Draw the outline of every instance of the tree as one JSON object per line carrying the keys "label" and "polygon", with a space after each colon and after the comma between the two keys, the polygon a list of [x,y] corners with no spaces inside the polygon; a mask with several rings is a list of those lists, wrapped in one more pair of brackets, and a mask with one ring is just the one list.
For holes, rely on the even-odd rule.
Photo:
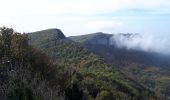
{"label": "tree", "polygon": [[2,27],[1,29],[0,27],[0,32],[1,40],[0,38],[1,44],[2,49],[1,47],[1,49],[4,55],[10,56],[10,49],[12,36],[14,32],[12,28],[10,28]]}
{"label": "tree", "polygon": [[10,48],[13,54],[13,58],[14,57],[17,59],[21,58],[20,59],[22,58],[22,60],[26,57],[29,50],[28,51],[29,47],[28,42],[28,38],[26,34],[22,34],[22,35],[18,33],[17,33],[13,34],[13,35],[11,39],[11,44]]}

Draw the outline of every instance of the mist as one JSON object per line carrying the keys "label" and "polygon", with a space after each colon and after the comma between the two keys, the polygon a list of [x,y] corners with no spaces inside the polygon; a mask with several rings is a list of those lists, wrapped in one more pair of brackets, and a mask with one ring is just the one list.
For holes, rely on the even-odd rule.
{"label": "mist", "polygon": [[165,37],[160,37],[156,35],[150,34],[114,34],[111,39],[112,43],[113,43],[119,48],[124,48],[130,50],[139,50],[149,52],[154,52],[164,54],[170,54],[170,45],[167,38]]}

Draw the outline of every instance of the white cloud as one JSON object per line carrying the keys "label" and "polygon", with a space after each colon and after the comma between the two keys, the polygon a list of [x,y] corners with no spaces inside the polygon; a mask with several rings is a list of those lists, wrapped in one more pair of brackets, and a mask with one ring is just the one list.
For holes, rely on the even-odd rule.
{"label": "white cloud", "polygon": [[97,31],[100,32],[98,31],[105,32],[112,32],[116,29],[120,28],[122,25],[122,23],[121,22],[111,21],[105,20],[107,21],[96,21],[90,22],[85,25],[87,29],[92,30],[95,32]]}
{"label": "white cloud", "polygon": [[168,50],[170,49],[170,44],[169,44],[167,39],[162,37],[157,37],[154,35],[148,34],[144,34],[140,35],[138,34],[129,36],[129,37],[124,36],[119,34],[115,34],[111,39],[111,42],[112,40],[114,44],[115,43],[119,48],[123,48],[135,50],[139,50],[153,52],[161,53],[165,54],[169,53],[168,54],[170,53]]}
{"label": "white cloud", "polygon": [[143,0],[68,0],[62,0],[64,1],[58,0],[0,0],[0,16],[4,15],[8,15],[13,16],[11,15],[34,14],[51,14],[55,13],[62,14],[91,14],[112,12],[125,9],[140,8],[161,10],[165,10],[170,9],[170,1],[168,0],[147,0],[149,1]]}

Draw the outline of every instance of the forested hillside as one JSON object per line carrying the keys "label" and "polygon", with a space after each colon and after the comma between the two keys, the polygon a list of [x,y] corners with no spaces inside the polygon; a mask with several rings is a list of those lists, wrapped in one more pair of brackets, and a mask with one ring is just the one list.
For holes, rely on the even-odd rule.
{"label": "forested hillside", "polygon": [[[170,56],[165,55],[153,52],[149,52],[137,50],[129,50],[124,48],[120,48],[115,45],[116,44],[111,43],[110,38],[111,40],[112,35],[110,34],[99,33],[96,33],[92,34],[84,35],[80,36],[70,37],[70,39],[81,44],[84,47],[97,55],[104,58],[104,60],[112,65],[126,75],[132,78],[133,80],[137,81],[147,87],[154,91],[159,95],[163,97],[164,97],[165,100],[169,100],[170,98],[170,84],[169,86],[170,80],[170,61],[169,63]],[[123,34],[127,39],[132,34],[127,34]]]}
{"label": "forested hillside", "polygon": [[[118,99],[122,100],[127,99],[131,100],[156,99],[155,94],[154,92],[148,89],[144,86],[134,81],[117,70],[116,70],[111,66],[105,63],[102,58],[100,58],[92,53],[86,49],[85,49],[78,44],[66,38],[60,38],[59,34],[57,36],[50,33],[52,29],[48,30],[45,30],[50,32],[45,33],[42,31],[32,33],[28,33],[28,35],[30,39],[30,44],[37,48],[41,49],[41,51],[49,55],[51,59],[55,62],[57,61],[60,65],[64,65],[64,68],[68,70],[69,71],[73,72],[71,83],[68,87],[70,89],[66,91],[66,95],[70,95],[70,99],[74,100],[79,97],[79,99],[85,99],[90,100],[88,99],[105,100],[114,100]],[[41,39],[35,42],[36,37],[37,38]],[[47,37],[43,37],[48,34],[49,34],[49,36]],[[40,41],[49,41],[47,42],[42,42]],[[54,37],[52,38],[48,38],[50,37]],[[77,93],[78,91],[79,89],[79,93]]]}

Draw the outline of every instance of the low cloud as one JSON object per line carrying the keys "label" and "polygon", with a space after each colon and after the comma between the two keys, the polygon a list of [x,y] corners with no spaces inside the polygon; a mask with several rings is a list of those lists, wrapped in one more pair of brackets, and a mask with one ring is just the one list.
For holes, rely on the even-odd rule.
{"label": "low cloud", "polygon": [[168,54],[170,53],[170,44],[167,43],[169,43],[167,39],[162,37],[163,38],[153,35],[148,35],[144,34],[146,35],[142,34],[144,35],[136,34],[116,34],[112,36],[111,40],[117,47],[121,48],[125,48],[129,50],[130,49],[134,50],[138,50],[150,52],[155,52],[159,53]]}

